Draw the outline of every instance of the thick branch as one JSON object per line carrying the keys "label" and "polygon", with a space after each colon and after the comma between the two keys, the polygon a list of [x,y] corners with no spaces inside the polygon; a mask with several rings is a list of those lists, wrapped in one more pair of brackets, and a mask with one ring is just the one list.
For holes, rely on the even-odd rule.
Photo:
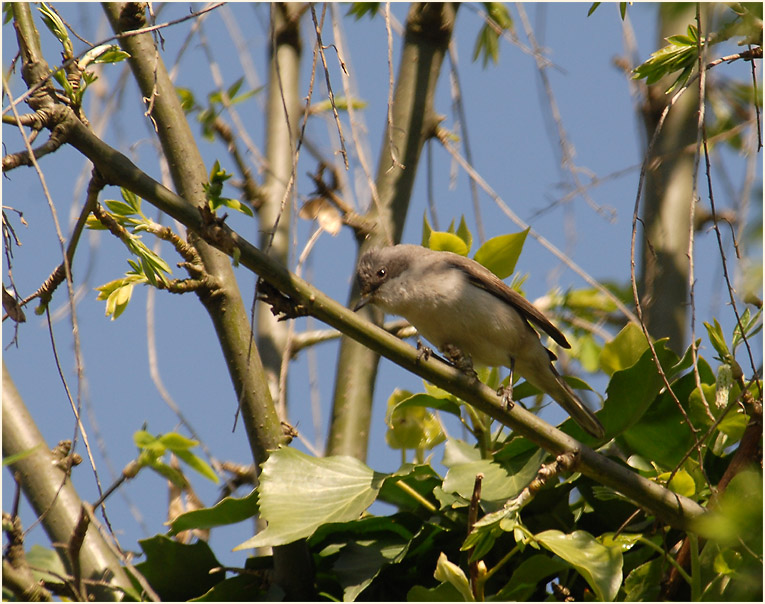
{"label": "thick branch", "polygon": [[[3,363],[2,416],[2,448],[4,457],[26,451],[34,451],[12,465],[12,470],[20,474],[22,487],[29,502],[37,515],[46,515],[43,525],[52,543],[68,543],[80,515],[82,503],[69,479],[55,464],[55,460],[24,404],[7,369]],[[91,589],[98,600],[120,600],[122,590],[132,590],[132,585],[120,563],[98,531],[89,529],[84,539],[84,545],[79,552],[80,576],[85,579],[99,580],[104,579],[109,582]],[[69,563],[68,556],[59,552],[65,565]]]}

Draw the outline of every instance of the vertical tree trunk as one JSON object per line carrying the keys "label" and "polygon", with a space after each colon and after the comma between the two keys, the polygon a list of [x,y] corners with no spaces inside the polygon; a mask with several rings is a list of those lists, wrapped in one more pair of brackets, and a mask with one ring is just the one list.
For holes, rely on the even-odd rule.
{"label": "vertical tree trunk", "polygon": [[[690,208],[692,203],[694,154],[687,150],[696,142],[697,120],[699,105],[698,87],[693,86],[687,90],[670,111],[654,148],[653,165],[646,177],[642,219],[644,226],[641,255],[640,292],[649,333],[655,338],[669,337],[669,347],[680,355],[685,348],[689,298],[689,274]],[[658,47],[663,47],[666,37],[685,31],[694,18],[695,4],[669,4],[658,7],[661,21]],[[658,119],[671,96],[664,93],[673,80],[663,80],[647,88],[647,94],[643,107],[643,120],[649,139],[653,135]]]}
{"label": "vertical tree trunk", "polygon": [[[265,195],[264,204],[258,209],[259,223],[259,247],[270,256],[279,260],[285,267],[288,263],[290,226],[294,183],[287,198],[284,198],[292,175],[294,157],[300,121],[299,73],[301,49],[300,38],[300,24],[301,4],[279,3],[271,5],[271,17],[272,39],[268,41],[270,54],[266,119],[266,158],[268,162],[263,188]],[[268,304],[259,304],[257,312],[257,342],[274,402],[280,400],[279,379],[282,358],[287,338],[288,322],[277,322]],[[285,410],[280,407],[279,411],[283,420]]]}

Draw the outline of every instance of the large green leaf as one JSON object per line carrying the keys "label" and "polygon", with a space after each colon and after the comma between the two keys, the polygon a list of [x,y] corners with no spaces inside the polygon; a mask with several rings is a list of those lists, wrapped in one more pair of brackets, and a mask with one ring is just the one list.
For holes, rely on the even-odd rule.
{"label": "large green leaf", "polygon": [[226,497],[211,508],[200,509],[182,514],[175,518],[171,524],[170,535],[174,535],[182,531],[192,529],[207,529],[220,526],[238,523],[256,515],[258,508],[258,501],[257,491],[253,490],[250,494],[243,498]]}
{"label": "large green leaf", "polygon": [[[628,368],[617,370],[612,376],[606,391],[607,397],[602,410],[599,414],[599,418],[605,427],[608,434],[619,434],[638,421],[645,413],[665,385],[658,372],[651,351],[645,348],[638,361],[631,364]],[[671,374],[670,370],[678,364],[678,357],[674,352],[666,348],[666,341],[659,341],[654,344],[657,356],[666,374]]]}
{"label": "large green leaf", "polygon": [[507,601],[529,601],[534,594],[539,588],[539,582],[546,578],[558,573],[569,566],[563,561],[545,554],[534,554],[519,565],[513,573],[510,580],[496,596],[496,600]]}
{"label": "large green leaf", "polygon": [[492,238],[487,241],[476,251],[474,259],[491,271],[501,279],[505,279],[513,273],[527,236],[529,227],[522,232],[503,235]]}
{"label": "large green leaf", "polygon": [[517,496],[529,483],[536,475],[542,460],[546,454],[540,449],[525,461],[524,465],[517,464],[512,467],[504,466],[490,460],[472,461],[453,465],[448,471],[443,483],[443,489],[447,492],[455,492],[466,499],[470,499],[473,492],[476,475],[482,473],[483,477],[481,487],[481,500],[484,504],[488,502],[504,502],[509,499]]}
{"label": "large green leaf", "polygon": [[584,577],[595,592],[598,600],[605,601],[613,601],[616,596],[622,581],[622,554],[618,545],[606,547],[585,531],[575,531],[569,535],[556,530],[549,530],[535,535],[535,539],[542,545],[571,564]]}
{"label": "large green leaf", "polygon": [[145,561],[135,566],[150,583],[152,587],[160,596],[163,601],[185,601],[202,595],[225,578],[225,571],[209,572],[213,569],[221,566],[206,542],[199,541],[191,545],[181,544],[167,537],[159,535],[151,538],[138,541],[146,557]]}
{"label": "large green leaf", "polygon": [[269,524],[265,530],[237,546],[234,550],[286,544],[311,535],[321,525],[330,522],[341,522],[356,519],[373,503],[383,482],[387,475],[375,472],[355,458],[341,456],[314,458],[293,448],[286,448],[273,452],[263,467],[258,488],[261,516]]}
{"label": "large green leaf", "polygon": [[627,369],[636,363],[648,347],[645,336],[640,328],[633,323],[628,323],[612,340],[603,346],[600,357],[600,368],[609,375],[613,375],[617,371]]}

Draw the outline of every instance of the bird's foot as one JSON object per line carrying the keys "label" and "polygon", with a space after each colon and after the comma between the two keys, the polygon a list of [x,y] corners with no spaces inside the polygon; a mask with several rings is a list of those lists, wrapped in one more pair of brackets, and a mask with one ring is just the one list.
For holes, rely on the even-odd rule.
{"label": "bird's foot", "polygon": [[417,338],[417,352],[418,350],[417,360],[419,361],[423,359],[426,361],[433,355],[432,349],[425,345]]}
{"label": "bird's foot", "polygon": [[514,405],[513,396],[513,387],[512,382],[507,386],[500,386],[497,390],[497,395],[501,398],[501,402],[504,409],[507,410],[511,409]]}
{"label": "bird's foot", "polygon": [[474,369],[471,357],[465,354],[457,347],[451,344],[447,344],[440,348],[451,363],[458,369],[467,375],[471,381],[478,381],[478,376]]}

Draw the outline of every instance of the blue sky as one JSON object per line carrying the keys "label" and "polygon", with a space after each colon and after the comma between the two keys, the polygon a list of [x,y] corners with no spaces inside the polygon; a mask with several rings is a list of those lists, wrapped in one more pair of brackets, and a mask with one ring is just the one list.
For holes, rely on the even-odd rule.
{"label": "blue sky", "polygon": [[[550,84],[583,182],[618,175],[589,190],[592,200],[614,217],[605,219],[579,196],[559,204],[571,188],[571,175],[560,168],[560,146],[533,58],[517,46],[502,40],[498,64],[485,67],[471,61],[474,43],[482,22],[475,5],[460,7],[454,39],[474,166],[505,203],[594,278],[627,283],[630,265],[629,240],[644,136],[627,79],[613,61],[625,54],[623,25],[615,5],[604,5],[587,18],[588,3],[524,5],[536,37],[555,67],[549,71]],[[177,430],[178,420],[161,399],[148,375],[146,289],[137,290],[127,311],[116,321],[108,320],[93,288],[122,275],[127,267],[124,247],[100,232],[84,237],[74,263],[75,281],[85,289],[77,307],[85,372],[83,399],[86,424],[104,486],[136,454],[131,435],[146,422],[151,433]],[[164,384],[217,459],[249,463],[251,458],[243,428],[232,429],[236,400],[208,317],[195,297],[156,293],[154,323],[159,368]],[[21,394],[50,446],[74,433],[74,419],[56,371],[46,324],[29,309],[17,343],[4,350],[4,360]],[[345,19],[346,5],[335,6],[346,39],[344,59],[359,97],[364,101],[365,146],[374,171],[382,139],[388,92],[387,41],[383,18]],[[16,169],[3,180],[3,204],[23,210],[27,228],[11,217],[23,245],[13,251],[13,276],[22,297],[34,291],[60,261],[61,252],[39,181],[30,170]],[[265,82],[268,5],[235,4],[210,12],[201,26],[227,87],[246,72],[250,88]],[[289,419],[310,443],[323,447],[333,391],[337,347],[324,343],[313,354],[314,380],[309,378],[309,355],[304,351],[290,369]],[[108,513],[124,548],[137,549],[135,540],[165,531],[166,489],[164,480],[146,471],[125,486],[108,501]],[[85,105],[90,121],[109,115],[103,138],[160,181],[156,143],[130,75],[127,87],[120,94],[117,114],[106,114],[101,106]],[[303,276],[338,301],[346,302],[354,268],[355,240],[349,231],[334,236],[321,235]],[[83,202],[89,167],[76,152],[65,149],[40,161],[65,234]],[[432,180],[441,228],[463,215],[478,239],[467,177],[437,144],[432,144]],[[721,270],[713,233],[697,236],[697,337],[705,336],[699,322],[716,316],[729,333],[733,318],[720,291]],[[385,403],[394,387],[420,390],[420,380],[387,361],[381,361],[367,463],[377,471],[395,471],[401,456],[385,446]],[[527,276],[525,295],[532,300],[552,290],[584,287],[583,280],[530,239],[516,269]],[[181,59],[176,84],[193,90],[200,100],[214,89],[209,60],[197,36],[192,38]],[[64,18],[92,43],[110,36],[100,5],[71,3],[56,5]],[[63,286],[53,301],[55,342],[70,389],[76,390],[71,331]],[[656,48],[656,5],[636,3],[628,11],[639,61]],[[403,242],[419,243],[423,215],[428,205],[426,158],[420,163]],[[236,107],[252,140],[263,150],[264,98],[258,95]],[[485,193],[478,194],[487,238],[519,230]],[[243,555],[229,550],[250,535],[241,526],[214,532],[211,545],[221,561],[237,565]],[[172,67],[195,22],[191,20],[163,31],[163,60]],[[335,124],[318,116],[309,122],[307,135],[326,157],[333,157]],[[455,127],[446,62],[435,103],[447,129]],[[351,171],[346,175],[355,203],[364,210],[370,201],[358,162],[351,153]],[[122,64],[104,68],[90,98],[117,90]],[[307,92],[313,45],[310,17],[303,22],[304,69],[300,94]],[[313,189],[305,174],[315,169],[316,161],[304,150],[298,172],[298,194],[303,201]],[[200,141],[207,168],[217,159],[231,172],[234,168],[222,145]],[[75,470],[75,484],[83,498],[97,498],[92,472],[84,465]],[[746,169],[745,158],[726,153],[723,160],[732,182],[741,183]],[[179,3],[162,7],[159,22],[181,17],[202,6]],[[229,224],[256,242],[257,223],[243,216],[230,216]],[[196,476],[192,482],[206,504],[214,504],[218,487]],[[3,65],[6,69],[16,48],[11,25],[3,27]],[[299,220],[292,266],[314,226]],[[335,95],[341,95],[340,71],[332,49],[326,49]],[[245,299],[251,299],[256,277],[239,267],[237,274]],[[748,78],[748,63],[717,67],[733,78]],[[18,134],[3,126],[5,152],[21,149]],[[56,61],[60,53],[51,35],[41,32],[48,61]],[[4,474],[2,507],[8,511],[14,490]],[[245,51],[237,47],[227,24],[234,21],[242,33]],[[325,99],[324,76],[318,73],[313,102]],[[528,45],[515,5],[510,7],[520,41]],[[393,3],[392,14],[403,24],[408,6]],[[10,344],[14,330],[7,320],[2,327],[4,348]],[[401,39],[394,30],[393,63],[397,70]],[[732,203],[721,183],[716,201],[727,208]],[[562,421],[562,412],[550,405],[544,412],[551,421]],[[29,535],[29,543],[48,543],[39,527]],[[585,376],[602,395],[605,379]],[[312,397],[320,410],[317,428],[311,416]],[[24,90],[16,74],[11,83],[14,96]],[[324,25],[324,44],[333,42],[331,25]],[[165,246],[161,251],[172,266],[178,261]],[[110,187],[101,199],[116,198],[120,192]],[[702,354],[711,360],[713,353],[705,340]],[[25,507],[24,526],[33,522],[31,511]],[[351,139],[347,116],[342,117],[345,134]],[[757,178],[761,187],[761,162],[757,159]],[[241,58],[250,54],[254,71]]]}

